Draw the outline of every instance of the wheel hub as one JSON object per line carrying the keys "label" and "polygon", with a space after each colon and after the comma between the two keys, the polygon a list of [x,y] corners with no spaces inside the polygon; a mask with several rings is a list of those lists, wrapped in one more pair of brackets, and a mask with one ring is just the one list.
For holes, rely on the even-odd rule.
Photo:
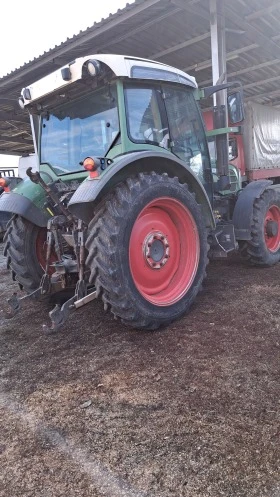
{"label": "wheel hub", "polygon": [[267,249],[274,254],[280,250],[280,232],[279,228],[280,224],[280,206],[272,204],[266,213],[264,220],[264,236]]}
{"label": "wheel hub", "polygon": [[268,237],[272,237],[277,236],[278,232],[278,223],[275,221],[271,220],[267,222],[266,227],[266,233]]}
{"label": "wheel hub", "polygon": [[163,267],[167,263],[170,256],[170,249],[167,237],[162,232],[158,231],[149,234],[146,239],[143,245],[143,252],[145,260],[149,266],[153,269],[159,269]]}

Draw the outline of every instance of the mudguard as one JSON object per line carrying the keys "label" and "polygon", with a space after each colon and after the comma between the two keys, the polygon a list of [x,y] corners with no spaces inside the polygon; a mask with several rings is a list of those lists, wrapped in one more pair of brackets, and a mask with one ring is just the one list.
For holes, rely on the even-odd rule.
{"label": "mudguard", "polygon": [[26,197],[22,195],[12,192],[4,192],[0,197],[0,211],[10,213],[17,214],[25,218],[38,226],[43,227],[47,226],[48,218],[41,209],[40,209],[30,200]]}
{"label": "mudguard", "polygon": [[95,205],[99,202],[101,198],[119,183],[125,181],[126,178],[141,173],[154,171],[160,174],[166,173],[171,177],[178,177],[180,181],[188,184],[191,190],[195,193],[197,202],[201,205],[203,214],[206,221],[206,226],[213,228],[215,223],[210,202],[206,192],[203,186],[189,166],[178,158],[167,154],[163,152],[146,151],[128,153],[127,154],[115,159],[112,165],[97,179],[86,179],[78,188],[70,200],[68,207],[71,213],[81,219],[86,223],[89,223],[93,217]]}
{"label": "mudguard", "polygon": [[233,216],[233,222],[235,230],[235,236],[237,240],[251,240],[251,227],[253,220],[253,206],[255,199],[260,197],[265,190],[270,187],[271,189],[272,181],[270,180],[258,180],[250,183],[243,189],[239,195],[234,209]]}
{"label": "mudguard", "polygon": [[[29,221],[40,227],[46,227],[48,220],[51,216],[46,209],[46,194],[40,185],[34,183],[28,178],[24,178],[14,187],[12,191],[3,193],[0,197],[0,211],[7,212],[20,215]],[[48,183],[52,181],[52,177],[46,172],[42,170],[41,174],[44,180]]]}

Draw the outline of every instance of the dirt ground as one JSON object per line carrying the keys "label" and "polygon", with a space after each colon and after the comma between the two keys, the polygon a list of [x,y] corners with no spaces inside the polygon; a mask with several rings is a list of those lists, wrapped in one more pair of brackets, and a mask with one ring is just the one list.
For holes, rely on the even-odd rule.
{"label": "dirt ground", "polygon": [[[223,262],[210,263],[204,290],[199,296],[189,315],[160,332],[140,332],[127,329],[104,312],[100,302],[94,302],[73,314],[72,319],[58,334],[45,336],[40,326],[48,321],[48,304],[26,303],[21,314],[9,321],[0,318],[0,356],[1,366],[0,389],[0,495],[4,497],[172,497],[280,497],[280,385],[279,381],[280,335],[279,297],[280,293],[280,266],[267,269],[248,269],[235,257]],[[0,290],[2,306],[7,298],[16,288],[5,268],[4,257],[0,256]]]}

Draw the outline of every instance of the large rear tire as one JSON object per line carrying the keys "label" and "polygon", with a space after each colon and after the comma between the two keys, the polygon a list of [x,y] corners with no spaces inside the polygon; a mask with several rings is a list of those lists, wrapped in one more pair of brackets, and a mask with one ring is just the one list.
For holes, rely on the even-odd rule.
{"label": "large rear tire", "polygon": [[260,197],[255,199],[253,207],[253,220],[251,228],[251,239],[247,241],[239,241],[239,248],[242,259],[250,265],[267,266],[271,266],[279,262],[280,258],[280,194],[277,189],[269,188],[264,191]]}
{"label": "large rear tire", "polygon": [[88,255],[86,263],[90,271],[90,280],[96,287],[98,295],[102,296],[106,308],[110,308],[115,317],[119,317],[127,325],[142,329],[156,329],[171,322],[184,314],[193,302],[204,280],[207,261],[207,232],[202,217],[200,207],[186,185],[179,183],[178,178],[171,178],[166,175],[151,174],[141,174],[122,183],[98,206],[95,216],[89,226],[89,234],[86,244]]}
{"label": "large rear tire", "polygon": [[4,254],[7,258],[7,267],[11,270],[13,278],[19,283],[20,288],[25,290],[30,293],[38,288],[43,274],[43,267],[45,260],[45,245],[47,229],[39,227],[17,215],[14,215],[8,224],[7,231],[4,237]]}

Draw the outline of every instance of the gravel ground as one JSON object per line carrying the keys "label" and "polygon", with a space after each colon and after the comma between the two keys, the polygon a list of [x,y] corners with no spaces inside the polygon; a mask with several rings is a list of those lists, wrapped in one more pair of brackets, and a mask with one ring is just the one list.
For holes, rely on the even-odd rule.
{"label": "gravel ground", "polygon": [[[41,324],[47,322],[49,306],[45,303],[25,302],[22,313],[9,321],[0,316],[0,420],[0,496],[7,497],[221,497],[280,497],[280,451],[279,396],[280,320],[279,314],[280,266],[266,269],[245,268],[234,256],[226,261],[210,263],[204,290],[199,296],[189,315],[160,332],[140,332],[127,329],[103,311],[101,303],[97,301],[77,311],[59,333],[49,336],[43,334]],[[6,299],[16,288],[5,268],[4,258],[0,255],[0,293],[3,308]]]}

